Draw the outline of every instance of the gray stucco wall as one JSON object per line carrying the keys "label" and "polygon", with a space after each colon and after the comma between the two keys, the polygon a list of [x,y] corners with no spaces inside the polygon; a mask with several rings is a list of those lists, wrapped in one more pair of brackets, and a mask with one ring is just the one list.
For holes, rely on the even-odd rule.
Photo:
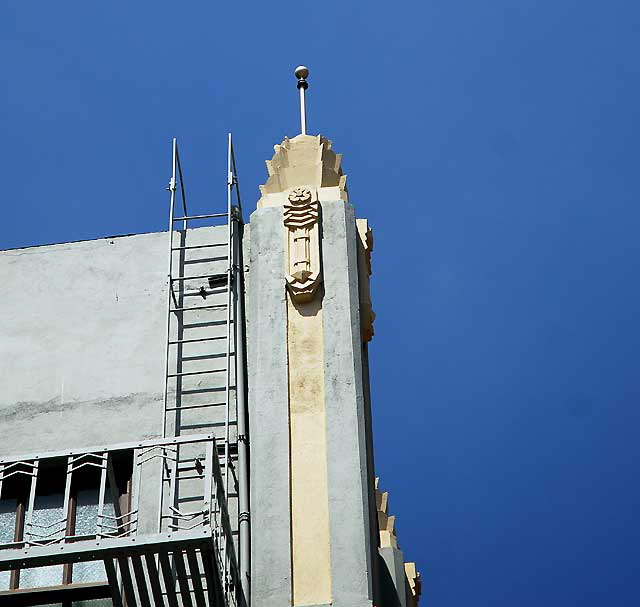
{"label": "gray stucco wall", "polygon": [[323,239],[322,245],[325,294],[323,304],[326,415],[327,423],[329,500],[333,596],[335,605],[349,607],[370,604],[372,597],[372,578],[370,512],[370,482],[367,463],[367,443],[358,286],[357,238],[354,210],[351,205],[342,201],[324,201],[322,205]]}
{"label": "gray stucco wall", "polygon": [[[0,279],[6,296],[0,306],[0,363],[3,379],[0,395],[0,455],[137,440],[160,436],[164,376],[168,233],[144,234],[10,250],[0,252]],[[189,230],[189,242],[226,240],[226,227]],[[201,265],[187,266],[190,274],[219,271],[220,262],[210,262],[204,271]]]}
{"label": "gray stucco wall", "polygon": [[0,317],[0,363],[5,378],[0,396],[0,410],[3,439],[0,448],[2,454],[127,441],[159,436],[163,390],[167,256],[167,234],[147,234],[4,251],[0,253],[0,275],[3,286],[12,295],[4,300]]}
{"label": "gray stucco wall", "polygon": [[[165,369],[167,278],[169,233],[153,233],[0,251],[0,281],[8,296],[0,303],[0,368],[3,374],[0,396],[0,457],[137,441],[161,436]],[[224,439],[224,390],[210,388],[226,384],[226,372],[186,377],[176,398],[177,379],[169,382],[169,405],[175,405],[177,397],[183,405],[215,401],[216,406],[182,413],[179,434],[210,433]],[[220,247],[174,252],[174,275],[217,275],[225,272],[227,227],[221,226],[174,232],[174,245],[216,244]],[[170,350],[169,371],[195,371],[226,366],[226,340],[184,345],[179,364],[177,350]],[[178,327],[183,338],[226,335],[226,309],[222,308],[171,316],[171,338],[176,339]],[[148,465],[142,483],[140,532],[153,532],[157,526],[155,512],[159,485],[157,474],[147,479]],[[196,291],[208,282],[206,278],[183,281],[187,290],[197,295],[184,298],[180,306],[226,304],[224,287],[204,300]],[[228,500],[232,526],[236,527],[237,499]],[[181,486],[179,499],[191,499],[186,486]],[[231,424],[235,422],[235,404],[232,390]],[[176,426],[172,417],[168,429],[171,436]],[[231,429],[231,440],[235,440],[235,424]]]}
{"label": "gray stucco wall", "polygon": [[251,237],[249,246],[248,301],[247,312],[248,328],[249,404],[251,459],[252,604],[258,607],[285,607],[291,604],[291,552],[289,464],[288,372],[287,367],[287,313],[283,273],[285,254],[282,227],[283,207],[267,207],[255,211],[251,216]]}

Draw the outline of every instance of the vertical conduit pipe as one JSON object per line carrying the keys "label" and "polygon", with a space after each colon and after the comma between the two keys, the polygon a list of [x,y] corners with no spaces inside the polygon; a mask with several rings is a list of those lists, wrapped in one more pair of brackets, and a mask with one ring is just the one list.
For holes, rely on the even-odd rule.
{"label": "vertical conduit pipe", "polygon": [[247,429],[247,397],[244,300],[243,262],[242,251],[242,232],[243,228],[240,208],[236,207],[233,220],[234,232],[234,291],[235,330],[236,392],[238,448],[239,552],[239,566],[242,588],[246,607],[250,606],[250,514],[249,491],[249,439]]}

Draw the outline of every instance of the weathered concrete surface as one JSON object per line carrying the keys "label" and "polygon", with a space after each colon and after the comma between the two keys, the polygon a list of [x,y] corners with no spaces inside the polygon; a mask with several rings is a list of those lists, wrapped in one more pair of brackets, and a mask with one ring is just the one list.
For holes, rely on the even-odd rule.
{"label": "weathered concrete surface", "polygon": [[255,607],[285,607],[291,604],[291,528],[290,523],[288,382],[287,361],[287,312],[283,272],[285,260],[285,240],[283,234],[283,207],[269,207],[255,211],[251,216],[248,286],[248,348],[251,455],[251,466],[252,602]]}
{"label": "weathered concrete surface", "polygon": [[368,473],[365,398],[363,382],[361,332],[360,326],[356,223],[353,206],[341,200],[322,202],[323,232],[323,267],[325,291],[323,303],[325,382],[330,526],[333,592],[333,605],[349,607],[369,604],[372,598],[372,578],[370,512],[371,480]]}
{"label": "weathered concrete surface", "polygon": [[[164,374],[168,233],[151,233],[4,251],[0,252],[0,277],[6,296],[0,306],[0,363],[3,379],[0,397],[1,432],[0,453],[5,454],[137,440],[160,436]],[[226,239],[226,227],[189,230],[190,245],[199,240],[216,241]],[[191,274],[219,271],[210,262],[204,272],[201,264],[185,266]]]}
{"label": "weathered concrete surface", "polygon": [[[51,450],[131,442],[161,436],[165,364],[167,282],[169,235],[164,232],[0,251],[0,278],[6,296],[0,305],[0,368],[3,374],[0,395],[0,454],[41,453]],[[174,253],[174,275],[215,275],[225,272],[227,227],[198,228],[174,233],[174,245],[218,244],[222,246]],[[225,366],[226,342],[222,340],[184,346],[179,370],[191,371]],[[214,401],[224,402],[224,391],[212,391],[211,385],[224,386],[225,372],[183,379],[179,399],[183,405]],[[188,313],[178,328],[185,339],[223,334],[226,330],[226,309]],[[224,406],[184,412],[180,421],[180,434],[210,432],[223,438]],[[140,531],[149,533],[157,528],[156,507],[159,483],[151,462],[143,473]],[[207,305],[227,303],[225,294],[207,296]],[[196,291],[207,279],[185,280],[186,289]],[[237,505],[233,497],[228,504],[232,523],[235,528]],[[184,298],[184,306],[203,305],[201,296]],[[170,373],[177,369],[177,352],[170,351]],[[177,382],[170,383],[170,402],[175,403]],[[171,328],[174,339],[178,316],[172,313]],[[232,398],[231,423],[235,422],[235,402]],[[235,425],[230,436],[234,441]]]}
{"label": "weathered concrete surface", "polygon": [[1,454],[24,451],[27,438],[30,451],[134,440],[159,436],[164,369],[165,305],[168,239],[166,234],[156,233],[4,251],[0,253],[0,274],[5,292],[12,294],[3,300],[0,318],[0,361],[4,378],[0,401],[3,440],[0,445]]}

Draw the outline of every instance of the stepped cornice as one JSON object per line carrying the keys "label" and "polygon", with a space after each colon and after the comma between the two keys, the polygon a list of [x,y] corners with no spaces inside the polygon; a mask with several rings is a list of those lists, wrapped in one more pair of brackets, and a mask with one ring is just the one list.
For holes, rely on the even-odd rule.
{"label": "stepped cornice", "polygon": [[287,194],[295,187],[302,186],[317,188],[320,199],[341,199],[347,201],[346,175],[342,174],[341,163],[342,155],[333,151],[331,141],[321,135],[301,135],[291,138],[286,137],[282,143],[274,146],[274,154],[271,160],[266,161],[268,178],[264,185],[260,186],[261,196],[257,206],[272,206],[285,203]]}

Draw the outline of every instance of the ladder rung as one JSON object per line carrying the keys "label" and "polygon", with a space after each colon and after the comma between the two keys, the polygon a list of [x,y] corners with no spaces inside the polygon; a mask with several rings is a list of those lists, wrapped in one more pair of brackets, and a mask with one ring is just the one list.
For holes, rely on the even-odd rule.
{"label": "ladder rung", "polygon": [[172,251],[188,250],[217,247],[222,246],[227,246],[228,243],[220,243],[200,245],[183,246],[177,247],[172,247]]}
{"label": "ladder rung", "polygon": [[187,220],[198,219],[205,219],[212,218],[227,217],[229,213],[215,213],[213,214],[197,215],[191,216],[187,216],[177,217],[173,219],[174,222]]}
{"label": "ladder rung", "polygon": [[[204,422],[200,423],[191,423],[187,424],[181,423],[179,428],[186,430],[198,430],[201,432],[203,429],[210,428],[210,429],[215,427],[220,428],[224,426],[224,422],[209,423]],[[236,422],[230,422],[229,425],[230,426],[236,425]],[[231,493],[228,494],[231,496]]]}
{"label": "ladder rung", "polygon": [[185,265],[192,265],[208,263],[214,263],[220,261],[228,261],[228,255],[224,255],[205,258],[198,258],[185,260],[183,263]]}
{"label": "ladder rung", "polygon": [[207,275],[185,276],[172,277],[171,280],[173,281],[190,280],[195,279],[212,278],[216,278],[219,276],[225,276],[226,278],[226,274],[224,275],[219,275],[207,274]]}
{"label": "ladder rung", "polygon": [[178,373],[170,374],[166,377],[178,377],[194,375],[208,374],[210,373],[225,372],[227,368],[219,368],[221,369],[205,370],[201,371],[183,372]]}
{"label": "ladder rung", "polygon": [[[225,358],[227,353],[210,353],[208,354],[197,355],[187,356],[182,355],[182,361],[186,362],[190,362],[198,360],[214,359],[218,358]],[[234,356],[235,354],[232,350],[229,355]]]}
{"label": "ladder rung", "polygon": [[221,403],[208,403],[196,405],[185,405],[178,407],[167,407],[165,411],[176,411],[193,409],[204,408],[215,406],[223,406],[227,404],[223,402]]}
{"label": "ladder rung", "polygon": [[[175,478],[179,481],[191,480],[202,479],[204,475],[201,475],[197,474],[195,475],[191,474],[193,475],[178,476]],[[172,518],[172,515],[163,515],[164,518]]]}
{"label": "ladder rung", "polygon": [[[213,321],[207,321],[197,322],[183,323],[182,328],[186,330],[200,328],[217,326],[221,326],[227,324],[227,320],[217,320]],[[233,323],[232,318],[228,323]]]}
{"label": "ladder rung", "polygon": [[[224,287],[207,287],[204,289],[207,296],[211,295],[211,296],[223,294],[227,292],[226,284]],[[202,289],[186,289],[179,292],[184,296],[202,296]]]}
{"label": "ladder rung", "polygon": [[[228,388],[225,386],[219,387],[204,387],[192,389],[181,389],[180,392],[181,395],[189,395],[210,393],[214,393],[225,392]],[[235,390],[235,385],[229,385],[229,390]]]}
{"label": "ladder rung", "polygon": [[175,308],[170,311],[174,312],[178,312],[194,310],[213,309],[226,309],[227,305],[225,304],[220,304],[216,305],[202,306],[187,307]]}
{"label": "ladder rung", "polygon": [[178,340],[172,340],[168,343],[172,345],[178,344],[185,343],[192,343],[199,342],[212,341],[224,339],[228,339],[226,335],[220,336],[201,338],[184,339]]}

